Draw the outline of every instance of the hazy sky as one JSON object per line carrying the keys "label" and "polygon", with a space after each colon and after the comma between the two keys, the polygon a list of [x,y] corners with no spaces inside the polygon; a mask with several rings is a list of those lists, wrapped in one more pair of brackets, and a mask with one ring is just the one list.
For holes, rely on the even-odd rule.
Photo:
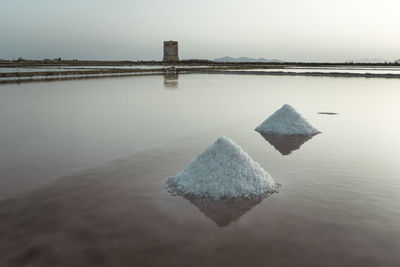
{"label": "hazy sky", "polygon": [[383,58],[389,61],[400,58],[400,0],[394,0],[200,0],[29,0],[0,0],[0,58],[10,59],[13,54],[17,57],[31,58],[104,59],[159,60],[162,56],[162,40],[179,40],[180,58],[184,59],[195,58],[211,59],[224,56],[243,56],[273,58],[291,61],[339,61],[361,58]]}

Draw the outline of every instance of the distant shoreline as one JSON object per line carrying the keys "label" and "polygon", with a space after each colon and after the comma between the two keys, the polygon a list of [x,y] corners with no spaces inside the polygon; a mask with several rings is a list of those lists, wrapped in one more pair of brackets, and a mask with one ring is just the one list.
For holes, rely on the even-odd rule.
{"label": "distant shoreline", "polygon": [[386,74],[364,73],[348,73],[330,72],[332,73],[324,72],[296,72],[274,71],[245,71],[236,70],[232,71],[193,71],[189,73],[208,74],[225,74],[248,75],[258,75],[281,76],[299,76],[322,77],[329,77],[350,78],[375,78],[400,79],[400,74]]}
{"label": "distant shoreline", "polygon": [[392,63],[351,63],[347,62],[341,63],[317,62],[219,62],[208,60],[200,60],[194,59],[169,62],[159,61],[131,61],[127,60],[115,61],[87,60],[71,60],[53,59],[55,60],[46,59],[44,60],[19,60],[14,61],[0,60],[0,68],[32,67],[76,66],[136,66],[145,65],[176,66],[197,66],[201,65],[218,66],[234,66],[238,67],[240,66],[245,67],[256,66],[261,67],[263,66],[268,67],[272,66],[287,67],[293,67],[297,66],[302,67],[351,67],[349,66],[356,67],[358,66],[363,67],[400,67],[400,63],[390,62]]}
{"label": "distant shoreline", "polygon": [[[79,61],[74,64],[62,64],[61,62],[44,65],[24,62],[17,65],[14,62],[7,65],[0,63],[0,68],[30,68],[34,69],[33,71],[17,72],[19,71],[7,72],[0,72],[0,84],[41,81],[81,79],[89,78],[112,77],[150,75],[162,75],[170,73],[185,74],[221,74],[287,76],[333,77],[350,78],[375,78],[400,79],[400,73],[368,73],[369,68],[376,67],[378,69],[384,67],[400,67],[399,65],[379,64],[335,64],[331,63],[327,64],[303,63],[299,64],[277,63],[224,63],[197,61],[163,62],[158,61],[146,62],[126,62],[122,65],[120,61],[107,61],[108,65],[103,63],[103,61],[84,61]],[[347,67],[352,69],[366,67],[365,73],[337,72],[334,71],[335,67],[340,68]],[[74,67],[76,65],[77,69],[69,69],[59,70],[56,68],[53,70],[40,70],[41,68],[64,67]],[[314,71],[304,71],[298,72],[294,69],[298,68],[308,69],[306,68],[314,69]],[[333,69],[333,72],[319,72],[318,69],[322,70],[325,68]],[[119,68],[116,66],[134,66],[134,68]],[[141,66],[157,66],[153,68],[141,68]],[[88,69],[78,69],[84,66]]]}

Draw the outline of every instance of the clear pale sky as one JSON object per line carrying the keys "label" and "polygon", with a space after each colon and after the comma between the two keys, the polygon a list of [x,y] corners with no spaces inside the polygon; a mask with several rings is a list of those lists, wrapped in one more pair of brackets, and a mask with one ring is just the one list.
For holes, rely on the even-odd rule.
{"label": "clear pale sky", "polygon": [[9,59],[13,56],[33,59],[37,58],[98,59],[160,60],[162,56],[162,40],[179,40],[180,58],[184,59],[195,58],[211,59],[224,56],[242,56],[271,58],[289,61],[339,61],[362,58],[381,58],[391,61],[400,58],[400,0],[394,0],[231,0],[98,0],[0,0],[0,58]]}

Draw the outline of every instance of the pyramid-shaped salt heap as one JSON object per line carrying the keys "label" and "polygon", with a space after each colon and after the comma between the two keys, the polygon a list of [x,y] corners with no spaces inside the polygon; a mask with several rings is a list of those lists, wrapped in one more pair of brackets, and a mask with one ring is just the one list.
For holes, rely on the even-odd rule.
{"label": "pyramid-shaped salt heap", "polygon": [[252,160],[246,152],[241,149],[238,145],[228,138],[223,136],[193,160],[180,172],[175,176],[168,179],[167,183],[171,191],[176,194],[195,198],[215,200],[238,199],[247,199],[260,197],[277,190],[278,185],[268,173],[257,163]]}
{"label": "pyramid-shaped salt heap", "polygon": [[291,105],[285,104],[278,110],[274,113],[261,124],[255,130],[263,134],[286,135],[314,135],[320,133],[320,131],[309,124]]}

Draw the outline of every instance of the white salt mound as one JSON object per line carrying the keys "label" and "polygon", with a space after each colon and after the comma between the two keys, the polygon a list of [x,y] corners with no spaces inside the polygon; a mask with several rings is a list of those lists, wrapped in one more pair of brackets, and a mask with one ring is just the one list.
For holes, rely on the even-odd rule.
{"label": "white salt mound", "polygon": [[278,110],[269,117],[261,124],[254,130],[264,134],[287,135],[314,135],[320,133],[320,131],[309,124],[291,105],[285,104]]}
{"label": "white salt mound", "polygon": [[257,163],[252,160],[246,152],[241,149],[238,145],[228,138],[224,136],[221,137],[212,145],[188,164],[184,169],[175,176],[168,179],[167,183],[172,191],[180,195],[189,196],[204,199],[220,200],[225,199],[246,199],[259,197],[277,190],[278,185],[268,173]]}

